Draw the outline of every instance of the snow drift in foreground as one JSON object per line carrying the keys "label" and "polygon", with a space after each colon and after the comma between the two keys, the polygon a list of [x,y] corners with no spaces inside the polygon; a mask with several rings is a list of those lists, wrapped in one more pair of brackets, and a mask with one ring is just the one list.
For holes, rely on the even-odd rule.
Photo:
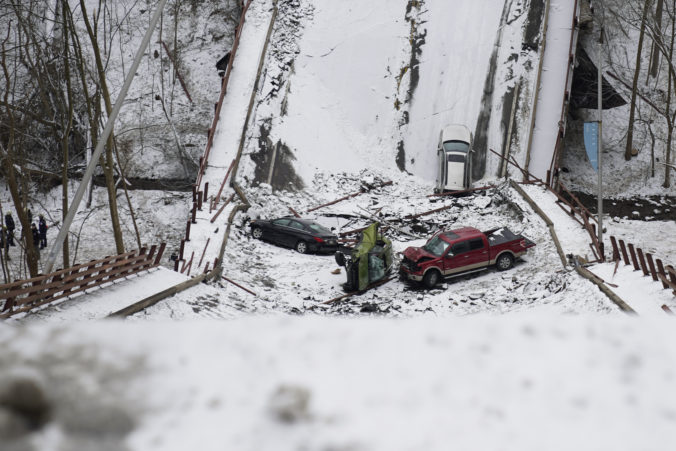
{"label": "snow drift in foreground", "polygon": [[[292,318],[252,318],[229,322],[155,323],[103,322],[48,326],[0,326],[0,338],[5,345],[0,358],[0,431],[3,449],[68,450],[77,449],[154,450],[434,450],[461,449],[567,450],[572,449],[655,450],[673,449],[676,418],[676,392],[672,389],[676,378],[676,331],[671,320],[621,317],[514,315],[508,319],[484,316],[461,319],[420,319],[401,321],[368,319]],[[43,410],[17,409],[17,386],[27,387]],[[32,420],[33,431],[22,435],[22,422]]]}

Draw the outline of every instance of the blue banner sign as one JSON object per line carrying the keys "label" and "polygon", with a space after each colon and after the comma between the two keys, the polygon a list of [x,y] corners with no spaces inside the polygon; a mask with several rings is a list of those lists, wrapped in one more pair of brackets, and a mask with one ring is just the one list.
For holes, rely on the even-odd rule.
{"label": "blue banner sign", "polygon": [[587,154],[590,162],[595,171],[598,171],[598,136],[599,126],[598,122],[584,122],[584,142]]}

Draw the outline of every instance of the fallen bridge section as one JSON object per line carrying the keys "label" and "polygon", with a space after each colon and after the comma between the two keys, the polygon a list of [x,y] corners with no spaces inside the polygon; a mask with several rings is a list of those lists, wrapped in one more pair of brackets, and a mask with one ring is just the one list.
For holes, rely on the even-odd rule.
{"label": "fallen bridge section", "polygon": [[549,3],[542,47],[543,51],[532,115],[532,122],[525,165],[526,170],[540,179],[548,181],[548,172],[552,169],[558,148],[565,133],[566,120],[577,39],[577,19],[579,12],[578,0],[550,0]]}

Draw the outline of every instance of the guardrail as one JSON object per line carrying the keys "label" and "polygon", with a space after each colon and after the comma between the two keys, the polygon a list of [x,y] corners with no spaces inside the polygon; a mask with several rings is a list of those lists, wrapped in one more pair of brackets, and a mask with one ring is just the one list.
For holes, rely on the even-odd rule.
{"label": "guardrail", "polygon": [[208,159],[213,142],[213,139],[220,116],[220,112],[227,89],[229,79],[233,64],[238,48],[247,10],[253,0],[249,0],[243,6],[236,32],[227,67],[221,85],[221,90],[218,101],[216,104],[214,117],[211,128],[208,131],[208,139],[204,154],[201,160],[196,182],[196,187],[200,186],[204,171],[208,163]]}
{"label": "guardrail", "polygon": [[645,276],[650,275],[654,281],[661,281],[664,289],[671,288],[673,296],[676,296],[676,270],[670,265],[664,265],[661,259],[654,259],[651,253],[644,253],[642,249],[637,247],[630,243],[626,243],[622,240],[612,236],[610,238],[613,249],[613,261],[619,262],[624,261],[625,265],[633,265],[634,270],[641,270]]}
{"label": "guardrail", "polygon": [[198,210],[202,211],[203,203],[208,202],[210,212],[215,208],[218,203],[224,185],[233,166],[228,171],[216,196],[208,197],[209,184],[206,181],[202,189],[202,179],[207,166],[210,153],[213,143],[214,135],[219,121],[221,108],[226,94],[234,60],[238,49],[247,11],[253,0],[248,0],[243,6],[234,39],[225,73],[221,81],[221,88],[218,101],[215,105],[215,109],[214,118],[211,126],[208,131],[208,140],[202,157],[200,157],[199,167],[195,183],[192,187],[192,206],[190,218],[186,224],[186,229],[185,238],[181,240],[179,254],[174,269],[179,272],[179,262],[183,262],[183,266],[180,272],[185,272],[189,275],[192,268],[192,260],[188,265],[184,258],[184,250],[185,242],[190,240],[190,234],[191,224],[196,224],[196,214]]}
{"label": "guardrail", "polygon": [[29,311],[41,306],[46,305],[80,292],[159,266],[166,244],[162,242],[159,246],[153,245],[149,250],[145,247],[133,252],[112,256],[67,268],[58,270],[46,275],[41,275],[33,278],[0,285],[0,318],[7,318],[16,314]]}
{"label": "guardrail", "polygon": [[[553,187],[533,175],[519,165],[512,156],[509,160],[494,150],[489,148],[490,151],[517,168],[523,175],[525,181],[521,184],[536,184],[545,188],[556,196],[558,205],[586,229],[591,239],[590,247],[597,261],[605,261],[604,248],[603,243],[600,243],[596,234],[596,225],[591,222],[596,220],[594,217],[579,200],[576,196],[567,190],[563,184],[559,182]],[[565,197],[562,193],[568,194],[570,200]]]}

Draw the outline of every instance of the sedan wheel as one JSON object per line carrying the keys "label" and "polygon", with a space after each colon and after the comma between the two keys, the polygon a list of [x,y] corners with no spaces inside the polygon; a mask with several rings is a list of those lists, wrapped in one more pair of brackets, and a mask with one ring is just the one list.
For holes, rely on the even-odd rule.
{"label": "sedan wheel", "polygon": [[308,248],[307,243],[303,241],[300,241],[296,244],[295,249],[296,251],[301,254],[305,254],[308,252]]}
{"label": "sedan wheel", "polygon": [[263,234],[262,229],[258,227],[254,227],[252,231],[252,236],[256,239],[261,239]]}

